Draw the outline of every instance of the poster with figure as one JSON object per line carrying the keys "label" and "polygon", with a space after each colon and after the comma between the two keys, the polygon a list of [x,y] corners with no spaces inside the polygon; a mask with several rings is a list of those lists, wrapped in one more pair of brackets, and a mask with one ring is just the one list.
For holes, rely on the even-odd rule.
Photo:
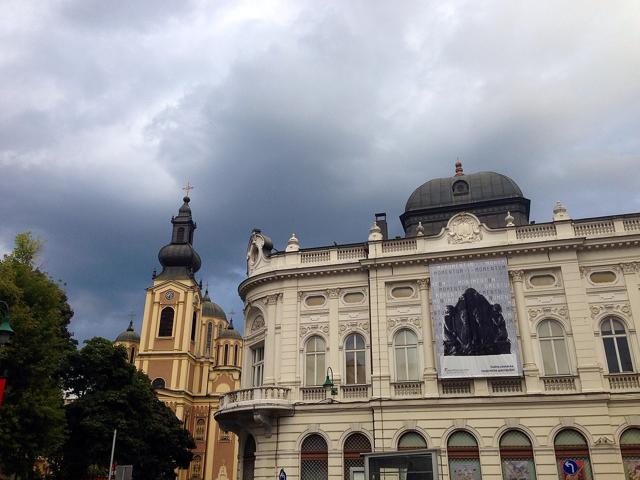
{"label": "poster with figure", "polygon": [[626,475],[629,480],[640,480],[640,458],[623,458],[623,463]]}
{"label": "poster with figure", "polygon": [[532,460],[510,459],[505,459],[503,462],[503,476],[504,480],[535,480],[535,468]]}
{"label": "poster with figure", "polygon": [[433,264],[429,266],[432,294],[432,320],[434,325],[439,378],[495,377],[503,376],[510,377],[523,375],[518,353],[506,257],[497,259]]}

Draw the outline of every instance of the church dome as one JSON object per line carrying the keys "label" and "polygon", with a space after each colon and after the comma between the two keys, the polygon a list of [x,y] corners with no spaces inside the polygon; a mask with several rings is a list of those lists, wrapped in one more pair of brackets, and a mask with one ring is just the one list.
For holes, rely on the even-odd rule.
{"label": "church dome", "polygon": [[223,329],[219,332],[218,337],[218,339],[224,339],[226,338],[238,340],[242,340],[242,337],[238,331],[234,329],[233,325],[233,321],[231,321],[227,329]]}
{"label": "church dome", "polygon": [[190,244],[186,243],[180,244],[171,243],[161,248],[158,254],[159,263],[164,267],[186,267],[191,269],[195,273],[201,268],[201,259],[199,255]]}
{"label": "church dome", "polygon": [[138,343],[140,342],[140,338],[139,334],[135,332],[133,326],[133,322],[131,321],[128,328],[123,332],[118,335],[115,341],[118,342],[129,342]]}
{"label": "church dome", "polygon": [[203,299],[202,310],[202,315],[206,317],[212,317],[227,320],[226,314],[222,308],[217,304],[211,301],[207,290]]}
{"label": "church dome", "polygon": [[411,195],[406,203],[405,212],[422,209],[499,199],[519,197],[523,197],[522,191],[512,179],[502,174],[486,171],[467,175],[463,174],[450,177],[433,179],[428,181],[416,189]]}

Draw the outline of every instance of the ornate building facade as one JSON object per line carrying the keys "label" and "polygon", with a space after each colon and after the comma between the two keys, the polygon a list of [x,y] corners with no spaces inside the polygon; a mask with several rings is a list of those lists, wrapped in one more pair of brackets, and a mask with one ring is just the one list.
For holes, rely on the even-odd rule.
{"label": "ornate building facade", "polygon": [[222,308],[211,300],[209,295],[195,279],[195,273],[200,269],[201,259],[192,246],[196,225],[192,219],[189,197],[185,197],[178,214],[171,221],[173,226],[171,242],[160,250],[158,257],[163,269],[157,276],[154,272],[152,285],[147,289],[142,323],[141,336],[135,333],[132,325],[116,339],[116,344],[124,345],[132,362],[150,378],[159,398],[168,405],[191,433],[197,444],[189,470],[178,470],[178,479],[234,480],[237,469],[238,443],[236,435],[221,428],[213,419],[213,414],[218,408],[220,400],[225,393],[239,388],[243,349],[241,336],[233,327]]}
{"label": "ornate building facade", "polygon": [[282,469],[289,479],[368,479],[615,480],[640,478],[640,345],[636,334],[640,323],[640,214],[573,220],[559,202],[554,209],[552,222],[529,223],[529,202],[512,179],[489,171],[466,176],[459,164],[453,177],[429,181],[412,193],[401,220],[407,236],[388,240],[385,216],[379,213],[365,243],[303,249],[294,234],[284,251],[274,251],[272,241],[259,229],[252,232],[247,251],[247,277],[238,288],[245,305],[245,322],[242,388],[224,395],[214,419],[240,437],[239,478],[276,479]]}

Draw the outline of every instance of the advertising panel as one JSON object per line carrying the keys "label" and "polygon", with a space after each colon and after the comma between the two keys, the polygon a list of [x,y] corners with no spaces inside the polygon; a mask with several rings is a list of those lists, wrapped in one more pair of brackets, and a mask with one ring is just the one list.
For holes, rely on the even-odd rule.
{"label": "advertising panel", "polygon": [[432,293],[432,318],[435,334],[439,378],[500,377],[522,376],[522,372],[518,352],[506,258],[497,259],[433,264],[429,265]]}

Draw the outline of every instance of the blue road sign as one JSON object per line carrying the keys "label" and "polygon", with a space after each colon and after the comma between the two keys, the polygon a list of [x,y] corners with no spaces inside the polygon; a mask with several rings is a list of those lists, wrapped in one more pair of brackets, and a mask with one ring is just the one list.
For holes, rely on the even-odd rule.
{"label": "blue road sign", "polygon": [[579,468],[577,462],[571,459],[567,459],[565,460],[564,460],[562,465],[563,467],[563,471],[568,474],[573,474],[577,473]]}
{"label": "blue road sign", "polygon": [[287,476],[285,471],[283,470],[285,469],[281,469],[279,473],[279,475],[278,480],[286,480]]}

